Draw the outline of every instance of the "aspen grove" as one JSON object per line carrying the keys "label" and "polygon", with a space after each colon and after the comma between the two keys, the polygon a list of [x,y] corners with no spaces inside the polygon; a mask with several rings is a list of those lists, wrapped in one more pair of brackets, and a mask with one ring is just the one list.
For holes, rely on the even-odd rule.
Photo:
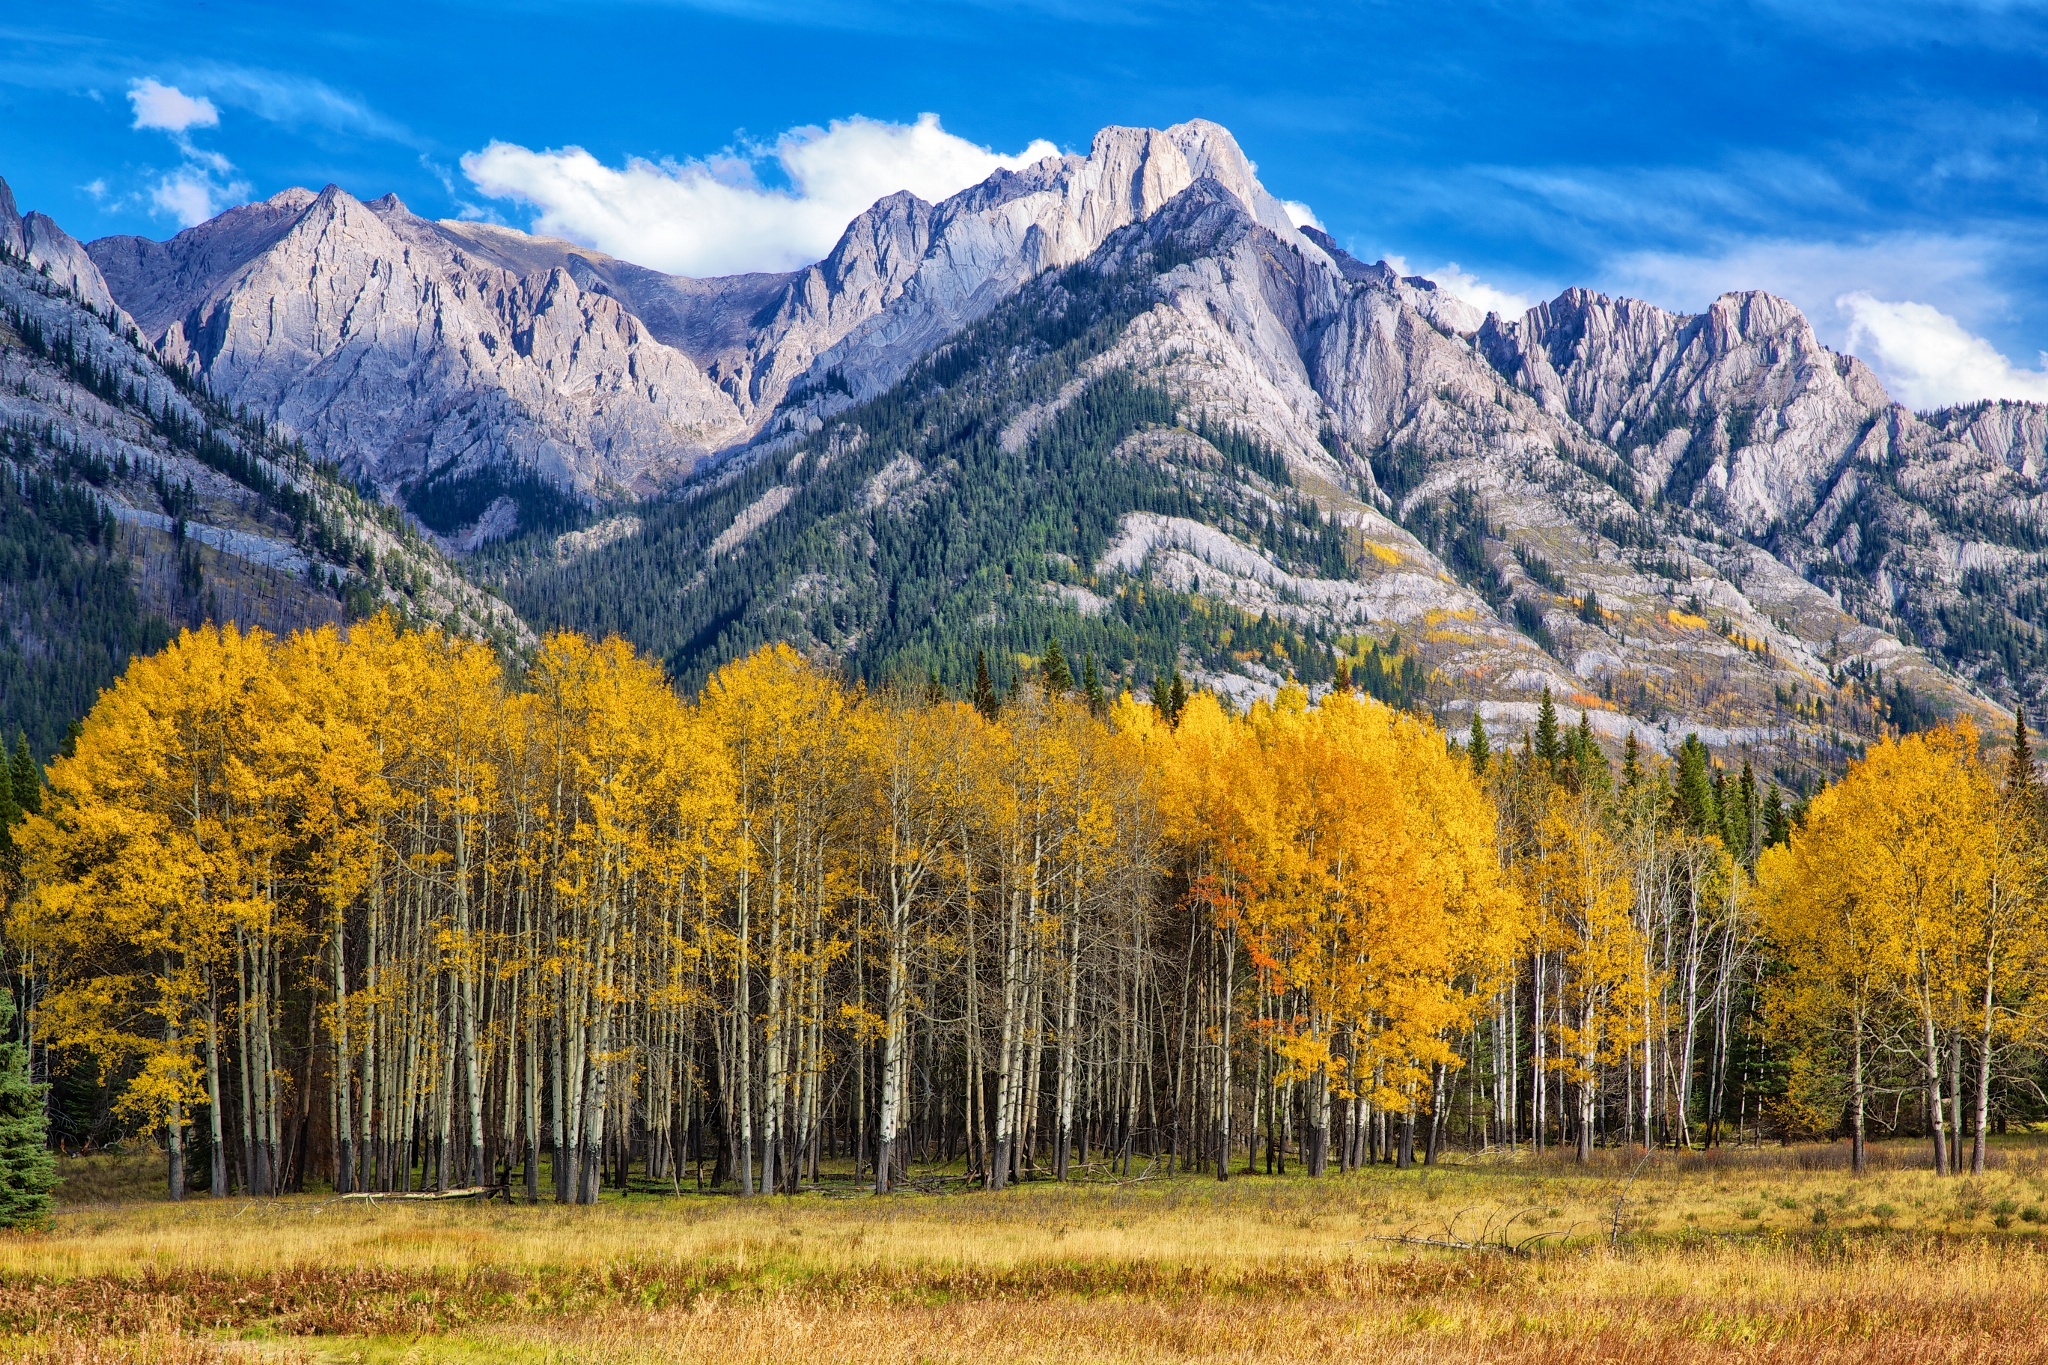
{"label": "aspen grove", "polygon": [[21,864],[7,920],[43,1066],[87,1067],[111,1086],[118,1119],[164,1143],[170,1192],[273,1194],[326,1182],[339,1192],[490,1189],[589,1204],[606,1188],[788,1192],[829,1180],[891,1187],[1171,1170],[1214,1174],[1437,1161],[1448,1149],[1713,1143],[1808,1132],[1880,1131],[1929,1136],[1942,1169],[1960,1169],[1964,1134],[1981,1169],[1986,1126],[2033,1111],[2045,986],[2038,795],[2023,732],[2003,775],[1987,767],[1967,726],[1883,742],[1795,823],[1775,789],[1716,767],[1698,740],[1653,765],[1630,744],[1616,772],[1585,720],[1561,724],[1547,696],[1535,730],[1498,752],[1476,718],[1462,741],[1339,683],[1314,702],[1296,686],[1240,715],[1173,679],[1152,705],[1074,677],[1055,644],[1008,693],[851,688],[782,645],[723,667],[692,700],[622,642],[553,635],[515,672],[484,645],[379,619],[285,638],[207,626],[130,665],[48,769],[39,811],[13,830]]}

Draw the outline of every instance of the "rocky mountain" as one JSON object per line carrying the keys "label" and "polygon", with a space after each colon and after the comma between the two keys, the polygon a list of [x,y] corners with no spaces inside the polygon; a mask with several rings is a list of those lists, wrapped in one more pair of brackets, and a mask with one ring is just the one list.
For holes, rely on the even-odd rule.
{"label": "rocky mountain", "polygon": [[[2039,410],[2018,406],[1922,419],[1891,404],[1866,368],[1821,346],[1795,308],[1766,294],[1730,295],[1696,318],[1575,291],[1514,321],[1479,317],[1431,287],[1269,222],[1241,190],[1203,174],[1065,269],[1049,269],[929,352],[894,383],[889,355],[840,391],[799,394],[763,441],[694,480],[677,499],[515,566],[507,590],[530,616],[617,629],[663,652],[685,677],[767,638],[796,638],[874,677],[933,674],[957,686],[983,649],[1014,670],[1053,636],[1127,682],[1178,668],[1241,698],[1291,676],[1320,685],[1340,666],[1404,696],[1426,677],[1426,703],[1455,725],[1476,705],[1497,731],[1525,729],[1545,688],[1612,742],[1628,735],[1666,750],[1690,731],[1799,785],[1833,769],[1872,734],[1962,712],[1996,728],[2032,681],[2041,637],[1984,566],[2010,583],[2036,571]],[[1971,610],[1998,618],[1972,637],[1955,627]],[[1983,651],[1994,631],[2023,667]]]}
{"label": "rocky mountain", "polygon": [[1875,734],[1962,712],[1994,727],[2048,689],[2047,409],[2017,402],[1917,415],[1892,403],[1866,367],[1823,346],[1795,307],[1766,293],[1728,294],[1696,317],[1574,289],[1518,318],[1487,317],[1427,281],[1354,259],[1315,229],[1297,230],[1225,129],[1198,120],[1163,130],[1105,128],[1088,151],[997,174],[939,204],[892,194],[855,219],[827,258],[799,272],[691,281],[499,226],[420,220],[395,200],[293,190],[159,242],[113,237],[85,249],[141,336],[225,398],[275,422],[463,552],[506,541],[475,561],[534,622],[623,631],[689,678],[762,639],[793,638],[872,678],[913,673],[959,684],[981,650],[1014,670],[1052,635],[1138,685],[1173,667],[1240,697],[1292,676],[1322,686],[1341,670],[1461,726],[1469,709],[1519,732],[1545,688],[1614,743],[1629,733],[1663,749],[1691,730],[1802,783]]}
{"label": "rocky mountain", "polygon": [[391,195],[364,204],[338,188],[287,191],[157,242],[135,237],[102,238],[88,248],[116,298],[165,356],[192,367],[216,393],[290,427],[313,450],[407,507],[459,549],[564,520],[574,507],[623,503],[676,485],[704,458],[754,439],[794,388],[864,396],[890,384],[918,357],[1041,272],[1085,258],[1113,230],[1148,215],[1200,175],[1214,175],[1245,197],[1277,232],[1294,231],[1225,131],[1199,121],[1163,131],[1105,129],[1088,156],[1052,157],[1020,173],[1003,173],[935,207],[905,193],[886,197],[856,219],[824,261],[797,273],[698,281],[666,276],[579,247],[479,224],[420,220]]}
{"label": "rocky mountain", "polygon": [[24,729],[46,754],[133,652],[152,650],[181,626],[220,619],[277,631],[344,619],[383,607],[512,646],[531,635],[503,600],[473,584],[394,510],[366,499],[278,429],[232,411],[183,368],[146,345],[135,321],[118,308],[90,256],[44,216],[19,216],[0,181],[0,589],[0,730]]}

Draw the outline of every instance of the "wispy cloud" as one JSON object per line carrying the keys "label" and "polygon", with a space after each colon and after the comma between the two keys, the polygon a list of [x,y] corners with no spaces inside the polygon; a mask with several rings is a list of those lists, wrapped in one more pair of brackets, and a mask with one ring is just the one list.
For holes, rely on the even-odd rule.
{"label": "wispy cloud", "polygon": [[1896,400],[1920,409],[1991,398],[2048,400],[2048,375],[2016,365],[1969,325],[2009,317],[2014,303],[1998,282],[2013,242],[1987,236],[1902,233],[1850,242],[1752,240],[1705,255],[1641,251],[1620,256],[1602,272],[1602,287],[1686,311],[1697,311],[1723,292],[1758,288],[1788,298],[1806,313],[1824,342],[1856,354],[1870,364]]}
{"label": "wispy cloud", "polygon": [[421,140],[405,125],[382,114],[365,101],[314,78],[298,74],[237,65],[203,63],[177,68],[180,80],[222,104],[286,128],[312,128],[417,147]]}
{"label": "wispy cloud", "polygon": [[1622,252],[1596,270],[1599,286],[1686,311],[1698,311],[1718,295],[1733,290],[1763,289],[1793,300],[1825,327],[1835,299],[1859,291],[1935,300],[1955,314],[1983,318],[2000,312],[2005,299],[1991,278],[2006,244],[1984,235],[1899,233],[1847,241],[1807,240],[1767,237],[1734,240],[1700,252],[1657,250]]}
{"label": "wispy cloud", "polygon": [[[641,264],[682,274],[711,275],[794,268],[824,256],[850,220],[886,194],[906,190],[935,203],[1005,167],[1020,168],[1057,151],[1051,142],[1035,141],[1018,153],[1004,155],[947,132],[932,113],[907,126],[859,117],[785,132],[771,147],[749,148],[686,162],[633,159],[614,169],[577,146],[539,151],[500,141],[462,157],[462,170],[481,194],[530,206],[535,231],[566,237]],[[756,178],[756,164],[770,161],[787,177],[788,189],[764,187]]]}

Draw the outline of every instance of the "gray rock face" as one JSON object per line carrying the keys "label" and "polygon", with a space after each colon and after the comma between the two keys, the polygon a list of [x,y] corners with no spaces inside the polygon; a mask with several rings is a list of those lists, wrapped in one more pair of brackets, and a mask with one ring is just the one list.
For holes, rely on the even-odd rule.
{"label": "gray rock face", "polygon": [[592,498],[650,493],[688,472],[699,458],[742,434],[736,413],[685,354],[660,342],[615,297],[583,287],[563,263],[520,274],[408,211],[392,196],[366,205],[332,186],[316,196],[293,191],[222,216],[159,245],[122,237],[94,244],[166,357],[196,366],[216,392],[288,424],[315,451],[394,494],[492,477],[535,476]]}
{"label": "gray rock face", "polygon": [[11,188],[0,179],[0,246],[8,255],[26,262],[30,269],[71,292],[80,301],[118,319],[124,318],[105,279],[85,248],[48,217],[38,212],[19,214]]}
{"label": "gray rock face", "polygon": [[820,352],[813,370],[841,373],[855,397],[869,396],[895,382],[912,364],[1041,273],[1086,260],[1117,230],[1148,218],[1201,178],[1214,182],[1269,231],[1320,257],[1322,250],[1296,232],[1279,202],[1260,186],[1230,133],[1215,124],[1198,120],[1159,130],[1110,127],[1098,133],[1088,155],[1049,158],[1021,171],[1004,171],[948,200],[934,211],[929,246],[897,296]]}

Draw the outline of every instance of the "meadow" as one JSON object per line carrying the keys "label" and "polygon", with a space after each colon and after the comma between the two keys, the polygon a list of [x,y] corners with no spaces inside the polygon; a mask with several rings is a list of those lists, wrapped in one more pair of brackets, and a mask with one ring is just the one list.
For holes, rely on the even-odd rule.
{"label": "meadow", "polygon": [[1870,1176],[1851,1177],[1842,1144],[1632,1157],[1607,1152],[1588,1167],[1534,1157],[1341,1174],[1029,1183],[1000,1193],[819,1191],[791,1197],[610,1194],[597,1208],[292,1197],[171,1204],[142,1194],[155,1169],[108,1158],[66,1164],[70,1182],[53,1231],[0,1239],[0,1358],[58,1365],[167,1361],[476,1362],[841,1361],[1326,1360],[1365,1355],[1388,1362],[1767,1360],[1903,1362],[2043,1359],[2048,1343],[2048,1146],[2020,1137],[1998,1147],[1985,1177],[1937,1179],[1918,1144],[1878,1144]]}

